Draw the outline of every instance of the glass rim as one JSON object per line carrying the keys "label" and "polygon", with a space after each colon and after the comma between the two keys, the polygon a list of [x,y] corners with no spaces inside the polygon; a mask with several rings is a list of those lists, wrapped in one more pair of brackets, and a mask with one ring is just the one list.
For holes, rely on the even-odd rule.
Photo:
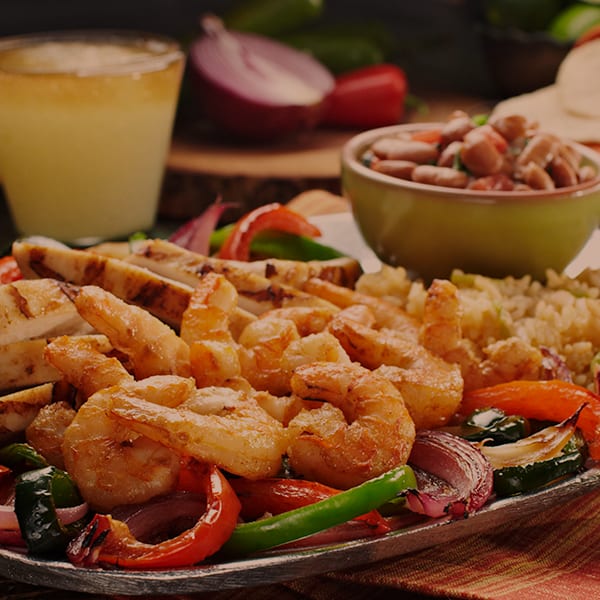
{"label": "glass rim", "polygon": [[92,66],[86,65],[64,68],[42,65],[12,66],[3,66],[0,62],[0,72],[27,75],[74,75],[83,77],[101,75],[123,75],[135,72],[149,72],[161,70],[184,57],[184,53],[178,41],[164,34],[132,29],[72,29],[29,33],[0,37],[0,54],[6,51],[49,42],[75,42],[112,43],[145,49],[147,53],[141,54],[125,61]]}

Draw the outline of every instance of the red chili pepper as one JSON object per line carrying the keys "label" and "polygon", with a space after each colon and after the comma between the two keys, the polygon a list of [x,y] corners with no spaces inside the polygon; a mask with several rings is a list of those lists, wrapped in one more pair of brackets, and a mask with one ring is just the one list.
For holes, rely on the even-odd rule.
{"label": "red chili pepper", "polygon": [[11,256],[6,256],[1,258],[0,259],[0,284],[10,283],[17,280],[22,279],[22,274],[15,258]]}
{"label": "red chili pepper", "polygon": [[245,261],[250,260],[250,245],[254,237],[260,232],[267,230],[280,231],[310,237],[317,237],[321,235],[320,230],[303,216],[287,208],[279,203],[272,203],[257,208],[248,213],[238,221],[218,252],[220,258]]}
{"label": "red chili pepper", "polygon": [[582,405],[586,404],[580,413],[577,425],[587,442],[591,458],[600,459],[600,396],[581,386],[561,380],[550,380],[548,381],[513,381],[466,392],[460,407],[461,414],[469,414],[478,408],[493,407],[501,409],[507,414],[516,414],[527,418],[559,422],[571,417]]}
{"label": "red chili pepper", "polygon": [[[271,478],[254,481],[240,478],[231,480],[230,482],[242,505],[240,516],[245,520],[255,520],[261,517],[266,513],[277,515],[320,501],[338,494],[339,490],[314,481],[282,478]],[[384,533],[390,530],[390,526],[377,510],[373,510],[355,519],[364,521],[370,526],[376,529],[378,533]]]}
{"label": "red chili pepper", "polygon": [[384,63],[355,70],[341,75],[337,77],[334,89],[327,99],[327,108],[322,120],[323,125],[354,128],[369,128],[390,125],[399,123],[404,115],[405,101],[408,88],[407,79],[404,71],[396,65]]}
{"label": "red chili pepper", "polygon": [[86,566],[106,564],[133,569],[168,568],[190,566],[203,560],[217,551],[229,538],[236,525],[240,509],[240,504],[234,491],[217,467],[191,461],[182,467],[186,472],[179,482],[190,491],[202,490],[206,497],[206,508],[204,513],[193,527],[175,537],[156,544],[143,543],[134,538],[126,524],[113,518],[109,515],[97,514],[88,526],[70,545],[67,551],[68,558],[75,564]]}

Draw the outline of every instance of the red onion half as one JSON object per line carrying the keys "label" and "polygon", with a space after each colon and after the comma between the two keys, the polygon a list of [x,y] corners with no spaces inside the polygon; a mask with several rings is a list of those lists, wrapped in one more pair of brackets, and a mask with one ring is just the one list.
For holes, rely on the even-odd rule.
{"label": "red onion half", "polygon": [[[407,497],[407,506],[413,511],[431,517],[449,516],[455,518],[462,518],[482,507],[493,492],[493,470],[490,463],[477,447],[464,439],[444,431],[425,430],[418,432],[408,461],[415,469],[419,486],[418,491],[410,492]],[[427,477],[428,473],[435,477]]]}
{"label": "red onion half", "polygon": [[226,30],[220,20],[213,16],[206,16],[202,22],[205,33],[190,46],[189,58],[191,74],[202,107],[206,116],[224,130],[241,137],[266,140],[283,137],[293,132],[314,127],[320,121],[326,99],[335,86],[334,78],[326,68],[308,54],[262,36]]}

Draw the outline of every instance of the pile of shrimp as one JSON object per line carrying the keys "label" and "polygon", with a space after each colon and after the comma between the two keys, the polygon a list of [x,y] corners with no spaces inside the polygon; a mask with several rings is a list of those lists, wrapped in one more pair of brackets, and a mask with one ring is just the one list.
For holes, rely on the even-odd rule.
{"label": "pile of shrimp", "polygon": [[26,431],[26,440],[52,463],[68,470],[91,509],[105,512],[124,504],[142,503],[175,490],[182,455],[216,465],[228,473],[255,481],[280,474],[284,457],[293,474],[344,490],[407,462],[418,429],[445,426],[454,415],[462,399],[464,383],[460,368],[422,346],[420,322],[389,302],[319,279],[311,279],[302,286],[316,301],[305,305],[262,309],[240,328],[234,317],[238,308],[238,290],[220,273],[207,273],[198,281],[177,331],[140,307],[127,303],[99,286],[87,285],[77,288],[72,301],[81,317],[109,340],[112,349],[105,353],[84,336],[58,336],[47,344],[44,358],[60,373],[66,388],[77,391],[75,402],[57,401],[43,407]]}

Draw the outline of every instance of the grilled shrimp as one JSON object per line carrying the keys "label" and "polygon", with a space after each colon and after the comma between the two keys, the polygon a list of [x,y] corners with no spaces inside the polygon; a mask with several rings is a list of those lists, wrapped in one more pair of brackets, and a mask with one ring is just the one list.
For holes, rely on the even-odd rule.
{"label": "grilled shrimp", "polygon": [[[254,388],[279,396],[287,395],[291,392],[290,379],[293,371],[297,366],[315,361],[322,361],[347,363],[350,359],[336,338],[326,331],[301,336],[294,321],[279,317],[280,314],[288,314],[289,308],[282,313],[278,310],[270,311],[248,326],[240,336],[239,356],[243,377],[247,379]],[[318,317],[319,327],[323,321]]]}
{"label": "grilled shrimp", "polygon": [[107,409],[111,417],[128,430],[133,430],[161,445],[165,450],[194,457],[203,462],[213,463],[230,472],[251,479],[258,479],[275,475],[281,467],[281,460],[288,443],[287,433],[282,424],[260,407],[250,392],[217,387],[191,391],[182,403],[173,407],[160,406],[144,399],[141,395],[113,392],[107,394]]}
{"label": "grilled shrimp", "polygon": [[241,367],[238,355],[237,345],[230,327],[230,318],[237,306],[237,292],[233,285],[222,275],[214,273],[207,273],[200,280],[191,296],[189,305],[183,314],[180,335],[190,345],[190,360],[191,372],[199,387],[216,385],[220,386],[225,385],[241,376]]}
{"label": "grilled shrimp", "polygon": [[458,365],[462,374],[465,390],[475,389],[514,379],[539,379],[543,358],[541,351],[515,336],[500,340],[501,332],[493,329],[488,330],[488,338],[495,341],[479,351],[476,344],[464,335],[461,316],[462,310],[458,290],[454,284],[446,280],[434,280],[428,289],[424,307],[422,331],[422,342],[425,348],[446,361]]}
{"label": "grilled shrimp", "polygon": [[320,297],[341,308],[347,308],[354,305],[363,305],[368,307],[372,312],[379,327],[388,327],[396,330],[408,339],[417,340],[419,329],[418,321],[396,305],[381,298],[371,296],[318,279],[311,279],[306,282],[304,290]]}
{"label": "grilled shrimp", "polygon": [[62,448],[65,467],[79,488],[84,499],[96,510],[109,511],[119,505],[145,502],[155,496],[173,491],[179,472],[179,453],[137,432],[126,423],[115,419],[110,410],[115,397],[123,401],[140,402],[159,410],[158,402],[175,405],[191,395],[194,385],[191,379],[165,375],[146,378],[141,381],[127,381],[98,391],[81,407],[64,433]]}
{"label": "grilled shrimp", "polygon": [[159,374],[175,374],[188,377],[190,373],[189,347],[171,328],[143,309],[127,303],[101,288],[94,286],[83,286],[76,296],[74,302],[81,316],[97,330],[107,336],[115,348],[126,354],[132,362],[134,374],[137,379]]}
{"label": "grilled shrimp", "polygon": [[83,401],[100,389],[124,382],[134,380],[132,376],[117,358],[107,356],[101,352],[98,343],[92,338],[80,336],[61,336],[51,341],[46,347],[44,353],[45,359],[59,371],[71,385],[78,389]]}
{"label": "grilled shrimp", "polygon": [[289,422],[288,429],[292,440],[288,449],[290,463],[294,470],[304,476],[338,488],[349,488],[407,461],[415,436],[415,427],[400,394],[394,386],[382,377],[356,364],[341,364],[318,362],[305,365],[296,369],[291,381],[293,393],[304,400],[313,400],[325,402],[321,407],[310,410],[304,409]]}
{"label": "grilled shrimp", "polygon": [[388,329],[377,330],[349,317],[342,311],[330,324],[330,331],[337,338],[352,360],[358,362],[368,369],[379,370],[380,374],[392,381],[401,394],[417,429],[436,427],[446,424],[458,407],[462,398],[463,382],[458,366],[450,364],[427,350],[418,343],[406,339],[395,331]]}
{"label": "grilled shrimp", "polygon": [[71,424],[77,412],[66,401],[57,401],[41,408],[36,416],[26,429],[26,440],[33,447],[51,464],[61,469],[65,469],[62,447],[65,429]]}

